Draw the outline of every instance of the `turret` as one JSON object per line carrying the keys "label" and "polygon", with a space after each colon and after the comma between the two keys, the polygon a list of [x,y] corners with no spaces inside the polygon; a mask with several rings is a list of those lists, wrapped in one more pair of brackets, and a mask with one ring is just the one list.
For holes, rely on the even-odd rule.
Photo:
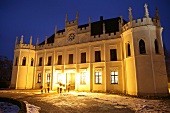
{"label": "turret", "polygon": [[105,34],[105,23],[103,23],[103,34]]}
{"label": "turret", "polygon": [[[159,26],[158,21],[156,22],[151,18],[149,16],[148,5],[146,4],[145,3],[144,8],[145,13],[144,18],[135,20],[133,20],[132,11],[131,7],[127,10],[129,10],[129,22],[122,27],[123,31],[122,34],[123,42],[124,59],[126,82],[126,92],[127,94],[136,95],[148,95],[152,96],[159,95],[167,95],[168,93],[167,78],[165,65],[164,58],[162,43],[162,27]],[[156,16],[153,18],[158,20],[159,19],[158,12],[156,12]],[[161,69],[161,73],[159,72]]]}
{"label": "turret", "polygon": [[157,7],[156,9],[156,13],[154,17],[154,18],[158,24],[158,26],[161,26],[160,21],[160,17],[159,12]]}
{"label": "turret", "polygon": [[148,18],[149,18],[149,12],[147,6],[148,6],[145,2],[144,8],[145,6],[145,17]]}
{"label": "turret", "polygon": [[124,17],[120,16],[119,25],[119,32],[122,33],[123,20],[123,18]]}
{"label": "turret", "polygon": [[45,42],[45,46],[47,43],[48,35],[47,37],[46,35]]}
{"label": "turret", "polygon": [[32,45],[32,36],[30,36],[30,45]]}
{"label": "turret", "polygon": [[66,14],[65,23],[65,27],[68,27],[77,25],[78,27],[78,20],[79,16],[78,15],[78,11],[76,11],[76,19],[72,21],[68,21],[68,14]]}
{"label": "turret", "polygon": [[16,49],[16,45],[18,44],[18,36],[16,36],[15,47]]}
{"label": "turret", "polygon": [[36,46],[38,46],[39,42],[39,38],[37,38],[36,42]]}
{"label": "turret", "polygon": [[130,6],[128,10],[129,10],[129,18],[130,26],[132,26],[132,22],[133,18],[132,13],[132,8]]}
{"label": "turret", "polygon": [[22,35],[20,40],[20,44],[23,44],[23,40],[24,36]]}

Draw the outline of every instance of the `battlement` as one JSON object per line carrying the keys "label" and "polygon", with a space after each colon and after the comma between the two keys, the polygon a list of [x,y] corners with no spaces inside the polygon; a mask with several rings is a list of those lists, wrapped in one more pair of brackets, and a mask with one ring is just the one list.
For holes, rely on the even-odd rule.
{"label": "battlement", "polygon": [[142,26],[148,25],[159,26],[160,26],[160,22],[158,20],[150,18],[143,18],[141,19],[134,20],[131,22],[129,22],[122,27],[122,30],[125,31],[131,28]]}
{"label": "battlement", "polygon": [[61,33],[56,33],[55,37],[60,38],[60,37],[64,37],[65,33],[66,32],[59,32]]}
{"label": "battlement", "polygon": [[90,32],[90,27],[89,26],[87,27],[78,28],[78,29],[77,33],[81,34],[80,33]]}
{"label": "battlement", "polygon": [[115,32],[113,33],[109,33],[105,34],[97,35],[91,37],[92,41],[103,40],[111,39],[118,38],[119,38],[121,33],[119,32]]}
{"label": "battlement", "polygon": [[36,46],[36,50],[47,49],[55,47],[53,45],[53,43],[48,43],[50,44],[42,45],[38,45]]}
{"label": "battlement", "polygon": [[78,21],[77,20],[73,20],[73,21],[66,22],[66,26],[68,27],[76,25],[78,25]]}
{"label": "battlement", "polygon": [[15,49],[35,49],[35,46],[30,44],[16,44]]}
{"label": "battlement", "polygon": [[36,50],[39,50],[44,49],[45,45],[37,45],[36,48]]}

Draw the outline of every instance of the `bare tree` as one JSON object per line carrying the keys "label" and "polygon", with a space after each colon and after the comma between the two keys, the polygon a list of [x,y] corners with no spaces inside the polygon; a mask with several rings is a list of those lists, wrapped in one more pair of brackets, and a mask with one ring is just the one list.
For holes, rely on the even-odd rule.
{"label": "bare tree", "polygon": [[12,61],[10,60],[5,56],[0,56],[0,81],[10,81],[12,72]]}

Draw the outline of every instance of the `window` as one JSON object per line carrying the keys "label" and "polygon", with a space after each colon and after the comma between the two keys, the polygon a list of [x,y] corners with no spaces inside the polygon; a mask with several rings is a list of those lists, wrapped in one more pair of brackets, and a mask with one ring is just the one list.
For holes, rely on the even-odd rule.
{"label": "window", "polygon": [[81,63],[86,63],[86,53],[84,52],[85,53],[81,53]]}
{"label": "window", "polygon": [[39,60],[39,66],[42,66],[42,57],[40,57]]}
{"label": "window", "polygon": [[41,73],[38,73],[38,78],[37,83],[41,83]]}
{"label": "window", "polygon": [[110,61],[117,61],[117,53],[116,49],[110,49]]}
{"label": "window", "polygon": [[127,56],[131,56],[130,45],[128,42],[127,47]]}
{"label": "window", "polygon": [[18,57],[16,57],[15,64],[16,67],[18,64]]}
{"label": "window", "polygon": [[50,83],[50,77],[51,77],[49,72],[48,74],[47,72],[47,83]]}
{"label": "window", "polygon": [[34,61],[32,57],[31,62],[31,66],[33,66],[33,63]]}
{"label": "window", "polygon": [[48,61],[47,65],[50,66],[51,65],[51,61],[52,57],[50,55],[48,58]]}
{"label": "window", "polygon": [[158,54],[159,52],[158,43],[156,39],[154,43],[155,43],[155,53]]}
{"label": "window", "polygon": [[145,54],[146,52],[145,46],[145,42],[141,39],[139,42],[139,48],[140,54]]}
{"label": "window", "polygon": [[69,64],[73,64],[73,54],[69,54]]}
{"label": "window", "polygon": [[57,73],[57,83],[62,83],[62,74],[61,73]]}
{"label": "window", "polygon": [[62,65],[62,55],[59,55],[58,58],[58,65]]}
{"label": "window", "polygon": [[80,83],[81,85],[85,85],[86,83],[86,72],[81,72],[80,77]]}
{"label": "window", "polygon": [[26,57],[23,57],[22,64],[22,66],[25,66],[26,64]]}
{"label": "window", "polygon": [[101,84],[102,82],[102,73],[100,72],[95,72],[95,83],[97,84]]}
{"label": "window", "polygon": [[95,62],[101,62],[101,56],[100,51],[95,51]]}
{"label": "window", "polygon": [[118,72],[116,71],[112,71],[111,74],[111,84],[118,84]]}

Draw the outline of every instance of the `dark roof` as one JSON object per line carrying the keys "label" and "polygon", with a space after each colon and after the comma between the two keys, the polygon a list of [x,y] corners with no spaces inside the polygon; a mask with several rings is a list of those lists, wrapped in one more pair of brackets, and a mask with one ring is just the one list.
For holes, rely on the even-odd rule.
{"label": "dark roof", "polygon": [[[101,15],[100,20],[100,21],[95,22],[91,23],[91,34],[92,36],[97,35],[103,34],[103,22],[105,25],[105,32],[106,34],[111,33],[118,32],[119,30],[119,23],[120,17],[109,19],[103,20],[103,18]],[[124,20],[124,24],[127,23],[124,19],[123,22]]]}
{"label": "dark roof", "polygon": [[[120,17],[108,19],[103,20],[103,18],[101,15],[100,20],[101,21],[92,22],[91,25],[91,36],[103,34],[103,22],[105,25],[105,32],[106,34],[110,33],[114,33],[119,31],[119,23]],[[52,43],[54,43],[54,39],[55,35],[54,34],[47,39],[47,44]],[[80,29],[86,27],[90,26],[88,25],[90,24],[83,24],[85,25],[81,25],[77,27],[80,28]],[[65,29],[61,30],[60,30],[56,33],[60,33],[65,32]],[[44,45],[45,43],[45,41],[43,41],[43,42],[38,45]],[[123,21],[125,25],[127,23],[124,19]]]}

